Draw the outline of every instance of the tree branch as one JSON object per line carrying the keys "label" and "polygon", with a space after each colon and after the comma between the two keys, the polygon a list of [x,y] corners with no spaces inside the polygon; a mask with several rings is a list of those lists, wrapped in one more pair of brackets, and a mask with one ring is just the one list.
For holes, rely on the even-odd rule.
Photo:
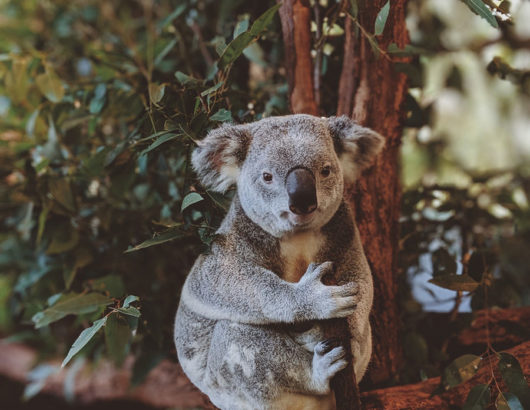
{"label": "tree branch", "polygon": [[[383,408],[387,410],[398,409],[455,408],[461,408],[464,403],[471,388],[479,384],[488,384],[491,379],[493,369],[496,380],[501,381],[502,379],[497,369],[495,356],[490,356],[490,359],[485,359],[480,369],[473,378],[462,384],[445,391],[439,395],[432,395],[442,382],[440,377],[432,378],[420,383],[375,390],[367,392],[362,394],[363,409],[379,409]],[[524,375],[528,378],[530,374],[530,340],[506,351],[516,357],[521,364]],[[500,382],[500,388],[507,392],[506,387]]]}

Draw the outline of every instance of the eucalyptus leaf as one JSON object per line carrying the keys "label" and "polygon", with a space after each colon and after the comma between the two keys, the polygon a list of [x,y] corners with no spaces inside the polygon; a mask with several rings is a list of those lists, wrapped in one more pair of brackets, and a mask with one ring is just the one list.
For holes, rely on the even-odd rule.
{"label": "eucalyptus leaf", "polygon": [[123,308],[127,308],[132,303],[140,300],[141,299],[137,296],[133,295],[128,295],[125,299],[123,303]]}
{"label": "eucalyptus leaf", "polygon": [[139,317],[141,316],[141,311],[136,308],[132,307],[129,307],[125,308],[118,308],[114,309],[114,310],[123,314],[126,315],[138,318]]}
{"label": "eucalyptus leaf", "polygon": [[473,12],[483,18],[494,28],[498,28],[498,24],[496,19],[489,8],[486,6],[482,0],[462,0],[469,8]]}
{"label": "eucalyptus leaf", "polygon": [[257,40],[258,38],[270,23],[278,9],[280,8],[281,4],[277,4],[265,12],[254,22],[249,30],[241,33],[230,42],[225,49],[219,60],[218,65],[220,69],[224,69],[230,64],[234,62],[243,52],[243,50],[253,42]]}
{"label": "eucalyptus leaf", "polygon": [[48,185],[49,192],[50,192],[54,199],[68,210],[72,212],[76,212],[76,206],[74,197],[69,180],[65,178],[53,178],[49,180]]}
{"label": "eucalyptus leaf", "polygon": [[530,408],[530,388],[522,370],[520,363],[515,356],[505,352],[501,352],[499,355],[499,359],[498,368],[505,383],[509,390],[509,392],[515,394],[525,409]]}
{"label": "eucalyptus leaf", "polygon": [[51,306],[44,310],[35,314],[32,319],[37,329],[57,321],[70,314],[84,314],[94,312],[103,307],[112,303],[112,300],[102,294],[94,292],[94,293],[81,294],[73,293],[65,294],[56,302]]}
{"label": "eucalyptus leaf", "polygon": [[457,385],[470,379],[475,375],[479,368],[482,360],[482,357],[471,354],[467,354],[457,358],[445,368],[442,377],[442,384],[446,389],[457,386]]}
{"label": "eucalyptus leaf", "polygon": [[154,238],[147,240],[138,245],[126,250],[124,253],[128,253],[136,251],[160,244],[177,239],[185,237],[187,235],[181,229],[175,228],[156,235]]}
{"label": "eucalyptus leaf", "polygon": [[55,73],[51,68],[47,68],[46,72],[39,75],[34,79],[38,87],[42,94],[52,102],[56,103],[60,102],[63,98],[65,94],[65,90],[63,85],[61,81]]}
{"label": "eucalyptus leaf", "polygon": [[461,410],[481,410],[486,409],[490,401],[490,390],[488,384],[480,384],[475,386],[471,389],[463,406]]}
{"label": "eucalyptus leaf", "polygon": [[385,4],[381,9],[378,14],[375,21],[375,27],[374,29],[375,35],[380,35],[383,33],[389,13],[390,7],[390,0],[388,0]]}
{"label": "eucalyptus leaf", "polygon": [[128,325],[126,320],[120,317],[118,313],[112,313],[107,318],[104,330],[106,347],[110,358],[119,366],[121,366],[128,352],[128,346],[131,335],[131,330]]}
{"label": "eucalyptus leaf", "polygon": [[223,81],[220,82],[200,93],[202,94],[199,94],[203,97],[213,93],[219,89],[220,88],[221,88],[224,83]]}
{"label": "eucalyptus leaf", "polygon": [[92,326],[82,331],[71,347],[66,357],[63,361],[61,367],[65,367],[68,363],[76,354],[80,352],[82,348],[86,346],[86,345],[97,333],[105,324],[107,320],[107,317],[102,317],[104,318],[95,321]]}
{"label": "eucalyptus leaf", "polygon": [[196,192],[191,192],[185,196],[182,202],[181,208],[181,212],[183,211],[192,205],[199,202],[203,201],[204,199],[201,195]]}
{"label": "eucalyptus leaf", "polygon": [[138,155],[143,156],[154,150],[163,144],[170,141],[177,139],[180,135],[181,134],[169,133],[165,133],[165,134],[161,136],[158,138]]}
{"label": "eucalyptus leaf", "polygon": [[512,393],[499,392],[495,404],[497,410],[524,410],[523,406],[517,396]]}
{"label": "eucalyptus leaf", "polygon": [[447,274],[445,275],[440,275],[436,276],[429,280],[429,282],[443,288],[455,291],[466,291],[470,292],[475,290],[479,285],[480,283],[476,281],[468,275],[463,275]]}

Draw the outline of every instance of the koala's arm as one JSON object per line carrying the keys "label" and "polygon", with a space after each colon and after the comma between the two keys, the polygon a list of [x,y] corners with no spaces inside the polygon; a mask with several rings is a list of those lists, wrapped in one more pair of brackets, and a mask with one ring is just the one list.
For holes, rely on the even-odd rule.
{"label": "koala's arm", "polygon": [[297,283],[291,283],[283,280],[274,273],[262,267],[247,261],[242,262],[227,256],[217,258],[215,254],[200,257],[190,273],[183,289],[181,299],[189,308],[208,318],[218,320],[226,319],[242,323],[258,324],[288,323],[348,316],[353,313],[357,300],[357,286],[351,283],[341,286],[326,286],[320,281],[321,277],[331,269],[331,264],[311,265],[301,281]]}

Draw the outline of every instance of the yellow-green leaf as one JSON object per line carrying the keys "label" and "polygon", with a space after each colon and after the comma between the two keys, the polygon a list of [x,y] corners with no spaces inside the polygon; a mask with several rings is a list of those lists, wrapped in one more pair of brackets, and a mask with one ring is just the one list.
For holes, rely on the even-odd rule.
{"label": "yellow-green leaf", "polygon": [[48,68],[45,73],[38,75],[35,80],[38,87],[42,94],[52,102],[57,103],[61,101],[64,97],[65,91],[64,87],[61,81],[52,69]]}
{"label": "yellow-green leaf", "polygon": [[457,358],[445,368],[442,377],[442,382],[445,388],[448,389],[468,380],[473,377],[478,370],[481,363],[482,357],[470,354],[466,354]]}

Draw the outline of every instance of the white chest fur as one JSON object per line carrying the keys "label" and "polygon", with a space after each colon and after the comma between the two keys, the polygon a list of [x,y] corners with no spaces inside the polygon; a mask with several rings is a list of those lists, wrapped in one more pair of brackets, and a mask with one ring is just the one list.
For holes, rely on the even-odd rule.
{"label": "white chest fur", "polygon": [[323,235],[319,232],[305,232],[286,237],[281,240],[280,246],[282,259],[284,263],[284,270],[282,278],[289,282],[298,282],[305,272],[309,264],[316,261],[316,257],[319,252],[324,241]]}

